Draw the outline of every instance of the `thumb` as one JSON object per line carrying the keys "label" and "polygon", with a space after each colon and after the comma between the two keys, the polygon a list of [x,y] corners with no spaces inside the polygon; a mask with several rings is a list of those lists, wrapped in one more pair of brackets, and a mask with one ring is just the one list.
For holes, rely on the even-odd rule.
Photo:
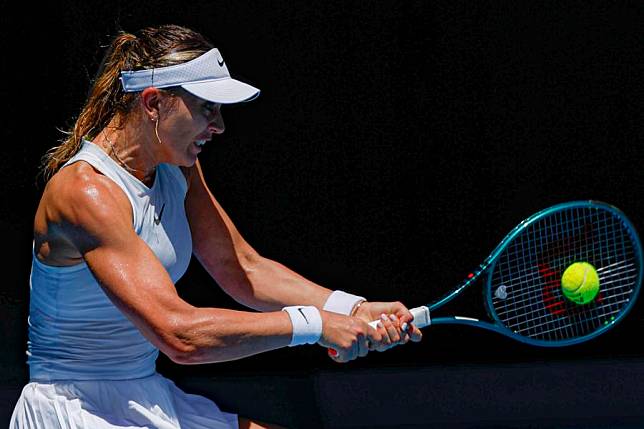
{"label": "thumb", "polygon": [[338,363],[344,363],[348,362],[346,355],[333,348],[328,348],[327,352],[329,357],[334,361]]}
{"label": "thumb", "polygon": [[408,329],[408,333],[412,342],[420,342],[422,338],[422,331],[416,326],[412,324],[409,324],[410,328]]}
{"label": "thumb", "polygon": [[410,325],[414,319],[414,317],[412,313],[405,307],[401,304],[401,308],[396,310],[396,315],[399,319],[401,326],[405,330],[406,330],[408,325]]}

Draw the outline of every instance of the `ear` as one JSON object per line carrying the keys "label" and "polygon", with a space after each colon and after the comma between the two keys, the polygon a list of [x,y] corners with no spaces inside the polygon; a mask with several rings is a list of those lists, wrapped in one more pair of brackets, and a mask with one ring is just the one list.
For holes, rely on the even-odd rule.
{"label": "ear", "polygon": [[157,88],[153,87],[148,87],[142,91],[141,96],[141,102],[143,110],[148,119],[153,121],[158,119],[160,114],[161,106],[163,95],[161,91]]}

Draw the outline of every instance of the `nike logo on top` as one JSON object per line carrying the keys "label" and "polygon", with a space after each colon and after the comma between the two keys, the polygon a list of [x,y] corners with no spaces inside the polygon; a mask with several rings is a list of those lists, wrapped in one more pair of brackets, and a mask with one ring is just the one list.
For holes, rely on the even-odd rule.
{"label": "nike logo on top", "polygon": [[154,220],[155,225],[159,225],[161,221],[163,214],[165,206],[165,203],[163,204],[158,216],[155,213]]}
{"label": "nike logo on top", "polygon": [[221,59],[221,62],[218,58],[217,61],[220,67],[223,67],[225,62],[223,61],[225,60]]}

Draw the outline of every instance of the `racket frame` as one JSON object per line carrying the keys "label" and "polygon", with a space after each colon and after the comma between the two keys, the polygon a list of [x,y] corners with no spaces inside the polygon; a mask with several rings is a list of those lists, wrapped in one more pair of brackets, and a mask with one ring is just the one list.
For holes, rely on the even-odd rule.
{"label": "racket frame", "polygon": [[[521,222],[509,233],[505,237],[488,257],[460,284],[452,291],[443,297],[429,305],[412,309],[412,314],[416,309],[427,308],[430,314],[455,298],[477,281],[481,276],[485,276],[484,289],[484,299],[486,311],[493,323],[473,318],[458,316],[428,318],[428,325],[455,324],[472,326],[489,330],[512,338],[527,344],[546,347],[563,347],[587,341],[598,336],[617,325],[632,309],[637,299],[643,275],[644,267],[641,243],[633,225],[627,217],[618,208],[603,202],[590,200],[561,203],[540,211]],[[606,322],[601,327],[586,335],[573,338],[554,341],[537,339],[518,334],[502,323],[493,311],[492,274],[499,256],[518,234],[535,222],[556,212],[574,208],[597,208],[611,212],[619,218],[627,228],[633,240],[633,247],[639,262],[639,267],[633,291],[630,296],[628,304],[613,319]]]}

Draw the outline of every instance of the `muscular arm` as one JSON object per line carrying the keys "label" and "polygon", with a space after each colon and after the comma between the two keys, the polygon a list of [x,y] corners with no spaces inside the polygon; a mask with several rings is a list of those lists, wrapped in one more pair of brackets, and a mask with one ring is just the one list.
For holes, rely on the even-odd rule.
{"label": "muscular arm", "polygon": [[200,165],[198,163],[188,172],[189,190],[186,202],[186,209],[192,232],[194,254],[205,268],[224,290],[237,301],[249,307],[263,311],[275,311],[287,305],[314,305],[321,310],[331,291],[308,280],[279,263],[259,255],[242,237],[228,216],[209,190],[205,182]]}
{"label": "muscular arm", "polygon": [[64,169],[48,185],[36,218],[36,242],[41,257],[54,254],[61,243],[68,243],[69,248],[85,260],[94,275],[112,301],[154,345],[177,363],[198,363],[231,360],[285,346],[289,343],[292,329],[289,317],[285,312],[259,313],[234,311],[223,309],[193,307],[179,297],[167,272],[150,249],[135,233],[132,227],[130,203],[118,186],[82,162]]}
{"label": "muscular arm", "polygon": [[[198,162],[187,173],[189,189],[186,199],[186,209],[192,233],[194,253],[205,268],[224,290],[237,301],[249,307],[263,311],[273,311],[289,305],[312,305],[322,309],[331,291],[308,280],[279,263],[261,256],[245,241],[223,209],[209,190]],[[396,344],[403,343],[410,339],[409,335],[401,333],[400,327],[403,322],[410,323],[413,317],[401,303],[367,303],[361,306],[356,316],[364,322],[370,322],[379,318],[382,313],[394,314],[398,317],[393,321],[384,321],[385,325],[370,331],[370,340],[376,350],[384,350]],[[420,331],[415,327],[411,338],[415,341],[420,340]],[[330,313],[322,312],[327,325]]]}

